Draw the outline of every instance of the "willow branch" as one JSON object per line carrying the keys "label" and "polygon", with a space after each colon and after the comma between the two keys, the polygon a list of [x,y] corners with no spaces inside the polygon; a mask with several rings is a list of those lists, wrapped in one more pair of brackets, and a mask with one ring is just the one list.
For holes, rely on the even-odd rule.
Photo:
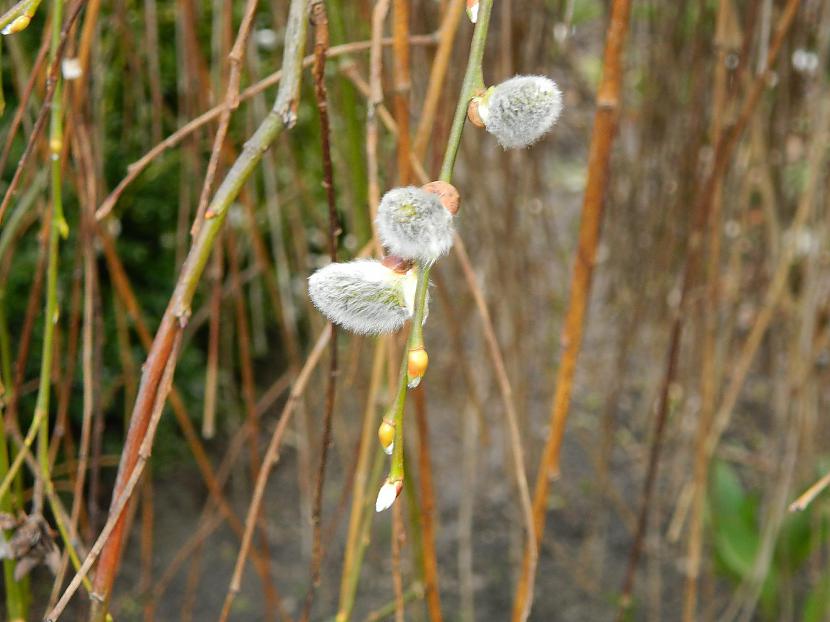
{"label": "willow branch", "polygon": [[[306,38],[308,0],[292,0],[289,13],[282,72],[284,76],[274,106],[248,141],[218,189],[205,214],[206,221],[199,231],[187,256],[143,369],[141,380],[119,468],[112,502],[120,499],[138,460],[140,447],[147,432],[158,391],[162,373],[173,356],[173,343],[186,324],[191,312],[190,306],[216,239],[231,205],[269,147],[284,129],[292,127],[295,122],[301,75],[302,56]],[[94,585],[97,598],[93,602],[89,622],[104,622],[125,536],[123,515],[114,526],[110,538],[102,550]]]}

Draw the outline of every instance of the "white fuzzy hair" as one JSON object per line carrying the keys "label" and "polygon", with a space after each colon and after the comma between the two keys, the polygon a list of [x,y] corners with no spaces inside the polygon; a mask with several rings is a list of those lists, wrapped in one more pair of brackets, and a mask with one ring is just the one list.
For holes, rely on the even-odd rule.
{"label": "white fuzzy hair", "polygon": [[383,244],[395,255],[429,265],[449,251],[453,242],[453,217],[442,204],[438,195],[413,186],[393,189],[385,194],[379,206],[376,221],[379,236]]}
{"label": "white fuzzy hair", "polygon": [[536,142],[553,127],[562,110],[562,94],[555,82],[545,76],[516,76],[493,87],[483,97],[478,110],[480,116],[487,130],[495,136],[503,148],[524,148]]}
{"label": "white fuzzy hair", "polygon": [[309,294],[313,303],[330,321],[358,334],[374,335],[397,332],[413,314],[414,297],[417,280],[412,271],[403,276],[374,260],[357,260],[347,263],[333,263],[315,272],[309,279]]}

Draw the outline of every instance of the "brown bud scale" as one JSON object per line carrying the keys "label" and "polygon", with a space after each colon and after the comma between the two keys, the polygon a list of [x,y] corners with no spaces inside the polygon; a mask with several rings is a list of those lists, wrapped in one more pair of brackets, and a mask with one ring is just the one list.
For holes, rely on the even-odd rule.
{"label": "brown bud scale", "polygon": [[405,259],[397,255],[390,254],[382,258],[381,261],[382,265],[400,274],[405,274],[413,267],[413,261]]}
{"label": "brown bud scale", "polygon": [[460,205],[460,195],[458,191],[452,184],[442,181],[433,181],[422,186],[422,190],[435,194],[439,197],[441,203],[450,214],[454,215],[458,212]]}
{"label": "brown bud scale", "polygon": [[467,109],[467,115],[468,119],[471,123],[477,127],[482,128],[486,127],[479,113],[479,109],[480,97],[474,97],[470,102]]}

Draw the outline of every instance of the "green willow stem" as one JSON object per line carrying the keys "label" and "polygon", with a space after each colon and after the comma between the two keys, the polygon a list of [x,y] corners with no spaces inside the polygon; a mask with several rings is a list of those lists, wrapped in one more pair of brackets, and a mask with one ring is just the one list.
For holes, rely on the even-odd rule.
{"label": "green willow stem", "polygon": [[2,83],[2,43],[0,43],[0,117],[5,112],[5,108],[6,104],[3,92]]}
{"label": "green willow stem", "polygon": [[[205,219],[196,236],[181,269],[176,285],[145,362],[120,461],[109,514],[107,539],[102,543],[94,580],[94,593],[88,618],[90,622],[105,622],[113,585],[120,563],[125,537],[125,519],[121,497],[126,493],[132,494],[135,485],[130,483],[144,445],[151,450],[155,429],[150,427],[162,376],[170,363],[175,370],[177,352],[173,346],[190,317],[192,300],[228,211],[266,152],[283,130],[293,127],[296,122],[303,54],[305,48],[308,18],[308,0],[291,0],[286,28],[282,74],[283,78],[273,107],[247,142],[217,190],[205,213]],[[249,545],[252,528],[247,525],[243,548]],[[235,572],[241,577],[243,564],[241,559]],[[230,604],[235,594],[231,589],[226,600]],[[266,461],[261,473],[266,474],[270,464]],[[68,602],[68,589],[61,601]]]}
{"label": "green willow stem", "polygon": [[[39,383],[32,428],[32,432],[37,428],[37,456],[39,484],[49,500],[60,535],[72,562],[76,569],[80,567],[80,561],[69,534],[57,507],[55,493],[50,474],[49,447],[49,413],[51,386],[51,375],[54,347],[54,330],[59,314],[57,291],[59,248],[59,238],[68,236],[68,226],[63,215],[61,155],[63,149],[62,94],[62,80],[59,72],[52,80],[56,80],[50,118],[49,150],[50,160],[52,207],[48,251],[46,305],[44,320],[44,334]],[[50,63],[55,64],[59,52],[63,17],[63,0],[53,0],[50,51]],[[32,438],[27,433],[27,442],[19,450],[14,462],[19,466]],[[5,486],[14,473],[7,472],[4,481]],[[87,589],[91,587],[86,581]],[[1,499],[5,489],[0,494]]]}
{"label": "green willow stem", "polygon": [[2,382],[4,390],[2,397],[4,404],[8,403],[13,391],[10,334],[9,336],[8,324],[6,316],[6,296],[5,289],[0,286],[0,382]]}
{"label": "green willow stem", "polygon": [[[9,450],[4,410],[2,406],[10,402],[13,390],[13,386],[10,339],[5,311],[5,279],[0,285],[0,385],[2,389],[0,397],[0,480],[5,482],[8,477],[9,486],[14,480],[14,474],[9,478]],[[5,224],[0,235],[0,264],[4,261],[7,251],[18,234],[24,218],[42,191],[46,180],[46,171],[40,171]],[[14,581],[14,570],[17,563],[13,560],[3,560],[6,595],[6,609],[9,621],[20,622],[27,618],[26,603],[28,592],[27,581]],[[21,504],[21,497],[5,490],[0,496],[0,511],[11,513]],[[4,537],[9,538],[12,533],[6,533]]]}
{"label": "green willow stem", "polygon": [[[44,321],[44,335],[38,393],[35,409],[35,416],[39,421],[37,456],[44,485],[49,478],[48,433],[52,359],[54,348],[54,328],[58,318],[57,291],[59,236],[66,235],[67,227],[63,213],[61,164],[60,157],[63,139],[62,116],[62,81],[59,73],[55,78],[56,82],[50,117],[49,147],[51,174],[52,213],[48,251],[46,306]],[[50,63],[54,63],[58,52],[63,10],[63,1],[54,0],[52,6],[52,25],[50,51]]]}
{"label": "green willow stem", "polygon": [[402,481],[404,477],[403,425],[403,417],[407,388],[408,376],[407,371],[409,347],[405,347],[403,352],[403,356],[399,376],[399,383],[397,392],[394,403],[392,408],[393,414],[392,418],[395,432],[391,466],[387,480],[390,482]]}
{"label": "green willow stem", "polygon": [[417,317],[420,310],[420,316],[412,320],[411,331],[408,340],[408,350],[412,350],[423,346],[423,322],[426,305],[425,304],[428,287],[428,275],[430,267],[422,265],[419,269],[418,280],[415,294],[416,306],[414,313]]}
{"label": "green willow stem", "polygon": [[[466,120],[468,103],[484,86],[482,68],[482,64],[493,0],[481,0],[479,7],[479,15],[472,39],[469,58],[450,132],[439,179],[448,183],[452,180],[454,166]],[[395,440],[390,471],[387,481],[393,482],[403,480],[404,474],[403,418],[408,377],[407,371],[409,351],[423,347],[423,326],[430,269],[431,265],[420,265],[415,300],[415,306],[407,346],[404,350],[398,390],[393,407],[394,412]]]}
{"label": "green willow stem", "polygon": [[[37,428],[37,455],[39,486],[46,495],[53,510],[54,518],[65,547],[76,569],[80,567],[80,561],[69,534],[56,505],[55,493],[50,474],[49,447],[49,415],[51,384],[51,375],[54,347],[54,329],[58,320],[59,310],[57,298],[57,289],[59,249],[59,238],[68,236],[68,227],[64,217],[62,198],[61,154],[63,149],[62,96],[62,80],[59,72],[52,80],[56,80],[54,95],[51,107],[49,145],[52,205],[48,252],[46,306],[44,321],[44,334],[39,383],[32,428]],[[55,64],[59,52],[63,14],[63,0],[53,0],[50,51],[50,63]],[[20,448],[16,459],[24,455],[28,448],[28,444]],[[91,585],[86,581],[87,590]]]}

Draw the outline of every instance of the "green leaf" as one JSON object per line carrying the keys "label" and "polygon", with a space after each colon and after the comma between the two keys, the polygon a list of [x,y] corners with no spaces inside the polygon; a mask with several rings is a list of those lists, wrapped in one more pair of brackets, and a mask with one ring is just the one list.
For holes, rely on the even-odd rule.
{"label": "green leaf", "polygon": [[775,565],[785,572],[795,572],[805,561],[818,541],[814,536],[811,526],[811,519],[809,510],[804,512],[789,513],[784,519],[775,550]]}
{"label": "green leaf", "polygon": [[830,574],[825,574],[819,582],[814,586],[809,595],[806,602],[802,617],[802,622],[822,622],[826,620],[830,617]]}
{"label": "green leaf", "polygon": [[725,516],[739,514],[742,510],[746,502],[746,494],[735,471],[727,462],[717,461],[714,467],[709,492],[709,500],[714,516]]}
{"label": "green leaf", "polygon": [[716,462],[709,492],[709,504],[716,558],[726,572],[737,579],[743,579],[750,573],[759,548],[760,539],[755,519],[756,502],[745,493],[734,470],[726,462]]}
{"label": "green leaf", "polygon": [[761,610],[765,615],[765,619],[776,620],[776,613],[778,609],[778,597],[780,588],[779,573],[774,565],[771,565],[762,585],[760,597],[760,606]]}

